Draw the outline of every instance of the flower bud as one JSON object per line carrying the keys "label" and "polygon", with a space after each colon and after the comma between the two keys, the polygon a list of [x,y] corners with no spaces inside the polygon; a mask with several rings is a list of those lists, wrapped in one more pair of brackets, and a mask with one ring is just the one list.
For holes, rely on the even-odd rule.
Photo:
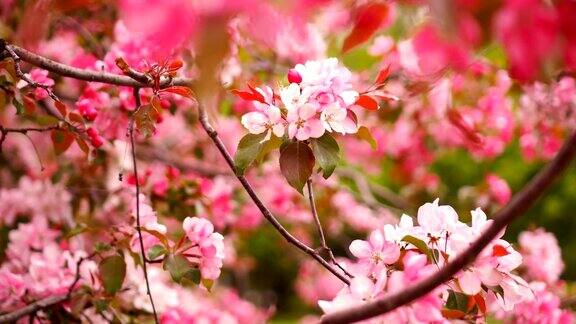
{"label": "flower bud", "polygon": [[302,82],[302,77],[299,73],[299,72],[294,69],[290,69],[288,72],[287,77],[289,82],[292,83],[296,83],[298,84]]}

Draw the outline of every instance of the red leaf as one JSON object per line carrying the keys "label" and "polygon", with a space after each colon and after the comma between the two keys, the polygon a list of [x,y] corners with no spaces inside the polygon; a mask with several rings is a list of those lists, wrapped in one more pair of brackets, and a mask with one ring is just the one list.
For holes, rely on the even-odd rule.
{"label": "red leaf", "polygon": [[446,309],[442,309],[441,312],[443,316],[447,319],[462,319],[466,314],[463,312],[459,310]]}
{"label": "red leaf", "polygon": [[484,298],[479,294],[478,294],[474,296],[474,300],[475,300],[477,306],[481,313],[486,313],[486,304]]}
{"label": "red leaf", "polygon": [[67,113],[67,109],[65,105],[61,102],[59,101],[55,101],[55,105],[58,110],[62,116],[62,117],[66,117]]}
{"label": "red leaf", "polygon": [[248,82],[248,86],[250,90],[251,90],[253,95],[255,96],[255,100],[256,100],[262,103],[266,103],[265,101],[265,97],[258,91],[249,83]]}
{"label": "red leaf", "polygon": [[352,31],[345,40],[342,51],[346,52],[358,45],[368,40],[380,27],[389,15],[389,6],[383,3],[370,3],[360,7],[357,12],[354,26]]}
{"label": "red leaf", "polygon": [[355,104],[360,106],[368,110],[374,111],[378,110],[379,106],[377,101],[372,97],[367,95],[360,95],[357,100]]}
{"label": "red leaf", "polygon": [[448,119],[455,127],[459,129],[468,140],[477,145],[481,145],[483,143],[483,139],[480,136],[477,131],[476,131],[466,122],[458,111],[454,110],[448,110]]}
{"label": "red leaf", "polygon": [[54,147],[56,154],[59,155],[66,151],[70,146],[74,140],[74,137],[70,132],[56,129],[51,131],[51,137]]}
{"label": "red leaf", "polygon": [[85,123],[83,117],[79,114],[75,112],[70,112],[68,116],[69,120],[73,123],[79,124],[81,125]]}
{"label": "red leaf", "polygon": [[81,150],[87,155],[89,154],[89,147],[85,141],[81,138],[78,136],[75,137],[76,142]]}
{"label": "red leaf", "polygon": [[187,98],[195,100],[195,96],[193,91],[188,87],[182,86],[172,86],[161,90],[163,92],[167,92],[174,93]]}
{"label": "red leaf", "polygon": [[371,95],[378,98],[382,100],[389,101],[399,101],[400,99],[400,98],[392,94],[379,90],[371,92],[370,93]]}
{"label": "red leaf", "polygon": [[375,85],[380,86],[382,86],[390,74],[390,65],[387,65],[386,67],[380,70],[377,76],[375,83]]}
{"label": "red leaf", "polygon": [[500,245],[494,245],[492,250],[492,256],[498,257],[505,256],[509,254],[510,254],[506,249],[506,248]]}
{"label": "red leaf", "polygon": [[24,106],[26,113],[30,115],[34,114],[34,113],[36,109],[36,101],[32,98],[28,96],[23,96],[23,100]]}
{"label": "red leaf", "polygon": [[175,60],[169,63],[168,68],[169,72],[174,72],[178,70],[183,67],[183,62],[180,60]]}

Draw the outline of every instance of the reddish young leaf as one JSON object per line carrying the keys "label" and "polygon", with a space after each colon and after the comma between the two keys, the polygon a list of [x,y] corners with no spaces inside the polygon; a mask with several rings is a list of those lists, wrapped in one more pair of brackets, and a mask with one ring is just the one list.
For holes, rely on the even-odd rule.
{"label": "reddish young leaf", "polygon": [[160,113],[162,107],[161,104],[160,100],[158,96],[154,95],[151,99],[150,101],[151,105],[156,111],[158,113]]}
{"label": "reddish young leaf", "polygon": [[370,95],[378,98],[382,100],[389,101],[399,101],[400,99],[400,98],[396,96],[386,92],[379,90],[371,92],[370,91]]}
{"label": "reddish young leaf", "polygon": [[87,155],[89,154],[89,147],[85,141],[81,138],[78,136],[75,137],[76,142],[81,150]]}
{"label": "reddish young leaf", "polygon": [[447,319],[462,319],[466,314],[463,312],[459,310],[447,309],[442,309],[441,312],[443,316]]}
{"label": "reddish young leaf", "polygon": [[360,106],[368,110],[374,111],[378,110],[379,106],[377,101],[372,97],[367,95],[360,95],[357,100],[355,104]]}
{"label": "reddish young leaf", "polygon": [[173,72],[178,70],[183,67],[183,62],[180,60],[175,60],[169,63],[168,68],[169,72]]}
{"label": "reddish young leaf", "polygon": [[255,98],[255,100],[259,101],[262,103],[266,103],[265,100],[264,96],[259,92],[249,83],[248,82],[248,86]]}
{"label": "reddish young leaf", "polygon": [[448,118],[451,123],[462,132],[463,135],[471,142],[477,145],[482,145],[483,141],[482,137],[465,121],[458,111],[452,109],[448,111]]}
{"label": "reddish young leaf", "polygon": [[384,84],[386,80],[389,76],[390,72],[390,65],[387,65],[386,67],[380,70],[377,76],[375,83],[378,87],[380,87]]}
{"label": "reddish young leaf", "polygon": [[68,115],[69,120],[73,123],[82,124],[86,123],[85,122],[82,116],[79,114],[75,112],[70,112]]}
{"label": "reddish young leaf", "polygon": [[509,253],[506,249],[506,248],[500,245],[494,245],[493,247],[492,256],[499,257],[508,255]]}
{"label": "reddish young leaf", "polygon": [[191,99],[195,100],[195,96],[193,91],[188,87],[182,86],[171,86],[173,87],[169,87],[162,90],[164,92],[168,92],[177,94],[185,97]]}
{"label": "reddish young leaf", "polygon": [[36,109],[36,101],[32,98],[28,96],[23,96],[23,102],[26,113],[30,115],[34,114],[34,113]]}
{"label": "reddish young leaf", "polygon": [[56,154],[59,155],[66,151],[70,146],[74,140],[74,137],[70,132],[62,130],[56,129],[51,131],[51,137],[54,147]]}
{"label": "reddish young leaf", "polygon": [[55,101],[55,105],[58,110],[63,117],[66,117],[67,113],[67,109],[65,105],[61,102],[59,101]]}
{"label": "reddish young leaf", "polygon": [[477,306],[478,306],[479,311],[484,314],[486,313],[486,304],[484,298],[479,294],[478,294],[473,297]]}
{"label": "reddish young leaf", "polygon": [[369,3],[360,7],[357,12],[355,22],[353,29],[346,39],[345,39],[342,51],[346,52],[358,45],[366,41],[379,29],[382,24],[389,16],[389,8],[387,4],[381,3]]}
{"label": "reddish young leaf", "polygon": [[130,71],[130,67],[126,61],[123,58],[119,57],[115,60],[116,65],[123,73],[127,73]]}

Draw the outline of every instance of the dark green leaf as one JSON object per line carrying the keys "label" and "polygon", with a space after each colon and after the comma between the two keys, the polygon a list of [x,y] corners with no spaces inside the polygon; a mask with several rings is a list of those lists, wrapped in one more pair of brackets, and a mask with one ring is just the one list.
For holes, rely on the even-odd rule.
{"label": "dark green leaf", "polygon": [[303,188],[306,182],[310,177],[313,171],[315,160],[314,155],[310,147],[302,142],[294,142],[287,145],[281,150],[280,159],[280,168],[283,175],[291,186],[297,190],[302,194],[303,192]]}
{"label": "dark green leaf", "polygon": [[266,132],[260,134],[247,134],[240,140],[234,159],[235,168],[238,175],[243,175],[248,167],[257,157],[260,152],[264,146],[264,142],[263,141],[266,136]]}
{"label": "dark green leaf", "polygon": [[323,171],[323,177],[327,180],[334,171],[340,159],[340,150],[338,144],[334,139],[329,133],[325,133],[323,136],[317,139],[312,139],[311,142],[313,152],[316,159]]}
{"label": "dark green leaf", "polygon": [[22,103],[15,98],[13,98],[12,103],[16,109],[16,114],[19,115],[23,113],[24,111],[24,107],[23,103]]}
{"label": "dark green leaf", "polygon": [[121,287],[125,277],[126,271],[126,264],[124,258],[120,255],[116,254],[105,258],[100,262],[99,267],[100,274],[102,279],[104,288],[107,293],[112,295],[119,291]]}
{"label": "dark green leaf", "polygon": [[153,260],[164,254],[165,254],[168,252],[164,247],[163,245],[158,244],[153,246],[148,250],[148,258],[151,260]]}
{"label": "dark green leaf", "polygon": [[448,309],[457,310],[466,313],[468,312],[468,302],[469,296],[460,292],[457,292],[452,290],[448,290],[449,296],[445,307]]}
{"label": "dark green leaf", "polygon": [[257,156],[256,159],[257,162],[261,162],[266,156],[267,154],[276,149],[280,147],[283,142],[283,139],[272,135],[270,139],[268,141],[264,142],[262,147]]}
{"label": "dark green leaf", "polygon": [[169,254],[164,258],[163,268],[169,272],[173,280],[177,282],[181,282],[181,280],[188,271],[192,269],[192,267],[188,260],[183,256],[179,254],[177,255]]}
{"label": "dark green leaf", "polygon": [[193,268],[192,268],[186,272],[181,279],[180,282],[183,286],[188,286],[199,285],[201,281],[201,275],[199,269]]}

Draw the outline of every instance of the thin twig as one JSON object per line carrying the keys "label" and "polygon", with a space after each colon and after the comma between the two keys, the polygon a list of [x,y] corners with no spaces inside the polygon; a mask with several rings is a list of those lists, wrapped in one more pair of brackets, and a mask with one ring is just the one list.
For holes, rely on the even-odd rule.
{"label": "thin twig", "polygon": [[[320,256],[319,253],[296,238],[287,231],[282,225],[272,214],[268,208],[263,203],[250,184],[244,176],[236,174],[236,177],[250,197],[264,216],[288,242],[309,255],[317,261],[342,281],[348,285],[351,281],[337,269]],[[205,109],[199,104],[198,108],[199,112],[199,120],[203,128],[214,143],[221,154],[232,171],[235,172],[235,167],[233,159],[216,131],[210,123]]]}
{"label": "thin twig", "polygon": [[312,185],[312,180],[308,178],[307,183],[307,188],[310,205],[311,211],[314,218],[321,244],[321,249],[327,252],[329,257],[330,261],[344,272],[348,277],[353,278],[353,276],[347,271],[337,262],[331,249],[327,245],[324,233],[319,217],[316,206],[315,201],[314,193]]}
{"label": "thin twig", "polygon": [[322,319],[321,323],[349,323],[367,319],[384,314],[397,308],[406,305],[423,296],[442,284],[450,280],[463,268],[474,261],[489,243],[498,236],[504,228],[514,220],[524,214],[546,190],[570,164],[576,155],[576,130],[566,140],[562,148],[553,160],[547,165],[519,192],[513,198],[509,203],[494,216],[492,225],[463,252],[445,266],[426,279],[401,291],[367,303],[325,315]]}
{"label": "thin twig", "polygon": [[[146,285],[147,293],[149,297],[151,304],[155,321],[156,324],[160,323],[159,322],[150,288],[149,280],[147,270],[147,264],[141,229],[140,216],[140,187],[138,173],[136,154],[134,135],[133,133],[134,129],[134,117],[133,117],[129,124],[128,131],[130,139],[131,145],[132,160],[134,177],[135,177],[136,195],[136,227],[138,235],[141,252],[144,276]],[[136,86],[134,89],[134,95],[136,103],[136,108],[135,112],[137,112],[141,105],[139,90]]]}

